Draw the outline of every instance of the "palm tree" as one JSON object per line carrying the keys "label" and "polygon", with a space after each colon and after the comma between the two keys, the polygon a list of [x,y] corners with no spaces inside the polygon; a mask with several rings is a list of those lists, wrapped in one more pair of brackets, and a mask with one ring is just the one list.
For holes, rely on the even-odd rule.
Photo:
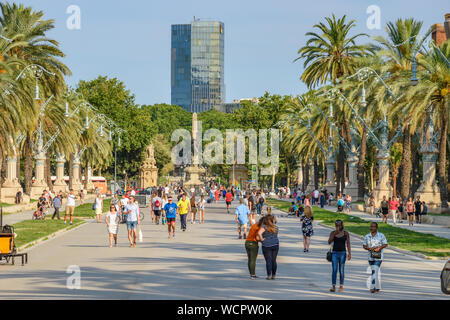
{"label": "palm tree", "polygon": [[[439,164],[438,171],[442,208],[448,208],[448,197],[446,181],[446,174],[447,152],[449,110],[450,69],[447,63],[450,58],[450,40],[448,40],[441,44],[439,48],[442,54],[433,49],[429,50],[420,57],[418,61],[423,70],[419,74],[419,81],[417,86],[410,86],[405,94],[405,100],[408,101],[406,108],[403,108],[402,112],[410,114],[412,118],[422,121],[425,119],[426,110],[431,106],[437,131],[439,132],[439,148],[438,160]],[[399,82],[400,86],[407,84]],[[404,78],[403,82],[409,81]],[[400,107],[397,111],[400,112]]]}
{"label": "palm tree", "polygon": [[[321,34],[314,32],[309,32],[305,35],[310,37],[304,47],[300,48],[298,52],[299,56],[295,61],[300,59],[304,59],[304,71],[300,77],[310,88],[322,84],[330,83],[334,86],[345,77],[351,74],[355,71],[357,58],[373,53],[373,49],[367,45],[360,45],[355,42],[359,37],[367,37],[367,34],[362,33],[351,36],[349,34],[351,30],[355,25],[355,20],[346,21],[346,15],[339,19],[334,16],[325,18],[327,24],[321,22],[313,27],[320,30]],[[344,169],[345,163],[345,153],[343,145],[339,144],[337,180],[337,185],[336,192],[342,191],[345,185]],[[341,119],[339,124],[342,129],[341,135],[346,137],[347,143],[350,143],[349,131],[350,128],[346,117],[340,116],[341,111],[337,109],[336,117]]]}
{"label": "palm tree", "polygon": [[[0,17],[0,27],[5,31],[4,35],[13,40],[13,45],[5,53],[10,57],[20,62],[16,64],[14,75],[18,75],[25,67],[31,64],[36,64],[44,68],[54,74],[54,76],[44,73],[39,81],[39,87],[42,95],[45,100],[53,94],[57,99],[65,88],[64,75],[70,75],[70,70],[58,58],[64,57],[64,53],[59,50],[57,41],[47,38],[46,33],[54,27],[54,20],[43,20],[43,11],[33,11],[32,8],[17,4],[1,3],[0,8],[2,14]],[[25,193],[30,194],[32,172],[32,150],[31,146],[34,139],[34,133],[38,125],[39,117],[33,116],[24,117],[25,125],[25,137],[23,145],[23,152],[25,159]],[[19,79],[17,83],[24,91],[30,94],[34,91],[35,80],[28,77]],[[36,114],[41,107],[41,102],[34,100],[32,107]],[[50,115],[47,112],[45,116]]]}
{"label": "palm tree", "polygon": [[[387,38],[378,36],[374,38],[378,43],[377,49],[379,49],[378,53],[385,61],[384,71],[392,76],[387,81],[397,88],[398,92],[403,92],[410,87],[410,83],[401,80],[410,80],[411,60],[418,53],[423,54],[423,44],[426,38],[431,33],[430,29],[423,38],[419,38],[423,23],[412,18],[408,19],[398,19],[395,23],[388,22],[386,28]],[[410,194],[410,182],[412,166],[411,160],[412,156],[411,151],[411,137],[417,124],[418,118],[414,117],[410,114],[406,113],[402,110],[402,119],[405,125],[403,126],[402,159],[400,175],[400,179],[401,183],[400,187],[401,197],[406,199]],[[402,100],[402,109],[404,106],[405,100]]]}

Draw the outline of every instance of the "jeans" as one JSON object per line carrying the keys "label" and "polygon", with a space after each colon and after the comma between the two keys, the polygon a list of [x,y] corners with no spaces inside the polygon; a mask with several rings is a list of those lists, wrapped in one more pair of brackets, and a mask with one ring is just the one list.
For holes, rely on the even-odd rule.
{"label": "jeans", "polygon": [[52,217],[52,221],[55,217],[56,216],[59,221],[60,217],[60,213],[59,212],[60,208],[58,207],[53,208],[55,209],[54,213]]}
{"label": "jeans", "polygon": [[245,248],[247,252],[248,258],[248,267],[250,274],[251,275],[255,275],[256,262],[259,248],[258,246],[258,242],[254,241],[246,241],[245,244]]}
{"label": "jeans", "polygon": [[180,214],[181,229],[183,230],[183,229],[185,230],[186,228],[187,214]]}
{"label": "jeans", "polygon": [[334,286],[336,285],[336,281],[338,269],[339,268],[340,281],[340,285],[344,285],[344,273],[346,257],[346,251],[342,251],[338,252],[332,252],[332,285]]}
{"label": "jeans", "polygon": [[382,262],[382,260],[377,260],[373,261],[369,261],[369,264],[372,271],[372,277],[370,289],[380,289],[381,286],[380,285],[378,273]]}
{"label": "jeans", "polygon": [[260,215],[261,215],[262,208],[262,204],[261,203],[257,203],[256,206],[257,214]]}
{"label": "jeans", "polygon": [[275,276],[276,274],[277,268],[277,264],[276,260],[278,253],[279,249],[279,245],[275,245],[277,246],[267,247],[262,247],[263,254],[265,258],[266,262],[267,277],[268,276]]}

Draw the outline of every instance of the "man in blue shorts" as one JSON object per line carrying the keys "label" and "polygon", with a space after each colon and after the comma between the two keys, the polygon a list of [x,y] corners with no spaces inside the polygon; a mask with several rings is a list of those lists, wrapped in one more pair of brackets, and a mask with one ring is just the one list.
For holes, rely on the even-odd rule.
{"label": "man in blue shorts", "polygon": [[126,225],[127,223],[128,236],[130,243],[130,247],[136,247],[137,227],[140,223],[140,219],[139,215],[140,211],[139,205],[135,202],[135,200],[134,196],[130,196],[130,203],[126,205],[124,214],[128,215],[127,216],[127,218]]}
{"label": "man in blue shorts", "polygon": [[172,197],[168,196],[168,202],[163,208],[163,213],[165,216],[167,220],[168,230],[169,235],[168,237],[170,240],[172,230],[173,238],[175,238],[175,223],[177,212],[178,207],[177,204],[173,203]]}
{"label": "man in blue shorts", "polygon": [[239,239],[242,239],[241,230],[243,227],[244,231],[244,238],[246,238],[247,231],[247,227],[249,220],[250,211],[248,207],[244,204],[244,199],[240,198],[240,205],[236,208],[235,212],[236,216],[236,220],[238,224],[238,227]]}

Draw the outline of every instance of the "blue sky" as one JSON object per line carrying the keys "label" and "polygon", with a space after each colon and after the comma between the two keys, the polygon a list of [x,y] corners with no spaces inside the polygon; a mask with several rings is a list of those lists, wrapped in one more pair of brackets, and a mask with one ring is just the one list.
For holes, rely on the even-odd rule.
{"label": "blue sky", "polygon": [[[424,22],[424,29],[437,22],[443,23],[445,13],[450,11],[448,0],[419,1],[415,0],[260,0],[176,0],[168,1],[140,0],[117,1],[105,0],[25,0],[13,2],[29,5],[45,12],[45,18],[55,19],[56,28],[50,33],[51,37],[59,41],[62,49],[68,56],[63,60],[71,69],[74,75],[66,80],[72,87],[80,80],[89,80],[101,75],[120,78],[135,95],[138,104],[170,103],[170,24],[189,23],[195,17],[206,20],[219,20],[225,23],[225,70],[226,100],[261,96],[266,92],[282,94],[298,94],[305,91],[305,87],[299,79],[302,69],[302,62],[293,63],[298,49],[306,42],[305,33],[313,30],[312,26],[333,13],[337,16],[346,15],[356,21],[357,26],[354,32],[365,32],[371,36],[383,34],[386,22],[401,18],[413,17]],[[381,30],[369,30],[366,26],[366,8],[372,4],[381,8]],[[66,12],[67,7],[73,4],[81,8],[81,30],[69,30],[65,25],[69,16]]]}

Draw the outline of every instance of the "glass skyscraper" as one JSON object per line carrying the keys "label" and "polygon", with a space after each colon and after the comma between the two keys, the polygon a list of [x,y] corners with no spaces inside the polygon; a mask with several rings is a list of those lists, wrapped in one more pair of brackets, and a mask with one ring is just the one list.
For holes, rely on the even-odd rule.
{"label": "glass skyscraper", "polygon": [[224,23],[216,21],[205,21],[195,20],[190,24],[172,25],[171,46],[171,104],[178,105],[191,112],[200,112],[209,110],[212,108],[217,109],[221,107],[225,100],[224,69]]}

